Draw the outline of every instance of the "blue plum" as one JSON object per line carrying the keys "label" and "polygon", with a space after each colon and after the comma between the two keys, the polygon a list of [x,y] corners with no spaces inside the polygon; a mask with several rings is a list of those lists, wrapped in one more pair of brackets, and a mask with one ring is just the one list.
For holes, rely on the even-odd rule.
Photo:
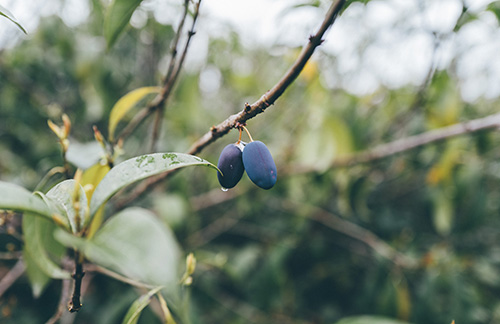
{"label": "blue plum", "polygon": [[253,141],[245,146],[242,156],[245,169],[250,179],[259,187],[265,189],[270,189],[275,185],[277,178],[277,171],[275,163],[270,152],[264,143],[257,141]]}
{"label": "blue plum", "polygon": [[218,178],[219,182],[223,188],[228,189],[233,188],[240,180],[245,170],[242,160],[242,153],[239,147],[234,144],[228,144],[222,151],[219,158],[217,166],[222,173],[218,172]]}

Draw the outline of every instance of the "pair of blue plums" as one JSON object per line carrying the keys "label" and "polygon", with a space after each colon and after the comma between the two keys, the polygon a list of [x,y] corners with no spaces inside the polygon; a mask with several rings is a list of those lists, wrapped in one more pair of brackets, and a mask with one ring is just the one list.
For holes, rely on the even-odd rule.
{"label": "pair of blue plums", "polygon": [[233,188],[240,180],[245,170],[251,181],[261,188],[266,189],[270,189],[275,185],[277,178],[277,169],[271,154],[265,144],[259,141],[253,141],[245,146],[242,151],[236,144],[230,144],[225,147],[221,153],[218,163],[218,167],[221,172],[218,172],[218,180],[222,187],[228,189]]}

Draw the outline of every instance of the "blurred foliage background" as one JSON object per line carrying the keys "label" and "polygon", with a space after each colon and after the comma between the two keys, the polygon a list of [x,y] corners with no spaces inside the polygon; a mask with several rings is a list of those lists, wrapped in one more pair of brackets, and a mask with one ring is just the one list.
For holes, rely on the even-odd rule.
{"label": "blurred foliage background", "polygon": [[[496,113],[500,102],[500,60],[498,56],[500,3],[489,1],[387,1],[351,1],[299,78],[271,108],[247,123],[254,138],[266,142],[278,166],[278,183],[271,191],[260,190],[245,176],[235,189],[223,193],[214,173],[201,168],[184,170],[131,205],[148,207],[173,229],[184,253],[194,252],[198,262],[191,293],[193,323],[335,323],[348,316],[371,315],[412,323],[500,323],[500,191],[499,134],[494,130],[465,135],[383,159],[348,167],[331,167],[335,159],[412,135]],[[132,19],[133,24],[108,52],[101,31],[107,1],[81,0],[90,12],[76,24],[70,24],[57,14],[39,17],[39,24],[21,39],[7,41],[0,53],[0,178],[33,189],[50,167],[61,164],[60,147],[47,126],[47,119],[58,120],[64,112],[72,119],[73,163],[90,166],[87,152],[93,148],[93,124],[106,131],[110,109],[119,98],[134,88],[159,84],[166,70],[169,46],[182,8],[182,1],[168,1],[163,7],[153,1],[144,3]],[[217,20],[202,4],[197,29],[186,65],[165,114],[159,150],[183,152],[212,126],[242,109],[245,102],[252,103],[273,86],[291,64],[328,7],[330,1],[289,2],[279,16],[301,22],[304,32],[276,29],[273,42],[249,41],[237,26]],[[64,315],[61,323],[119,323],[134,299],[141,294],[134,287],[91,272],[85,276],[82,312]],[[24,275],[0,298],[1,323],[43,323],[56,311],[62,283],[54,281],[35,299]],[[10,257],[22,248],[19,219],[3,219],[0,229],[0,278],[16,263]],[[124,159],[147,152],[152,122],[150,118],[126,141]],[[198,155],[215,163],[222,148],[238,139],[234,130]],[[139,320],[140,324],[160,322],[149,308]],[[0,27],[13,34],[19,32],[5,20]],[[355,323],[377,323],[374,317],[366,317]],[[171,22],[161,21],[162,10],[167,11]],[[53,1],[62,7],[76,1]]]}

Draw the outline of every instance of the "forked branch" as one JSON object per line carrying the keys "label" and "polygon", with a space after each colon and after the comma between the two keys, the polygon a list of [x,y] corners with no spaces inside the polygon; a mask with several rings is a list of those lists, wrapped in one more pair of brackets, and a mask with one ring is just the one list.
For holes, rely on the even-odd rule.
{"label": "forked branch", "polygon": [[221,123],[211,128],[212,129],[194,143],[188,151],[189,154],[196,154],[200,152],[207,146],[229,132],[233,128],[238,124],[243,124],[250,119],[263,112],[279,98],[298,76],[316,49],[323,41],[323,37],[329,27],[333,24],[344,5],[345,0],[335,0],[328,11],[322,24],[316,34],[309,37],[309,42],[303,48],[299,56],[294,63],[281,79],[268,91],[258,100],[251,105],[247,104],[241,112],[231,116]]}
{"label": "forked branch", "polygon": [[[187,153],[195,155],[200,152],[206,147],[229,132],[233,128],[239,124],[243,124],[250,119],[263,112],[277,100],[294,81],[298,76],[316,49],[323,41],[323,36],[336,19],[345,4],[345,0],[334,0],[316,34],[309,37],[309,41],[303,48],[299,56],[291,67],[277,83],[258,100],[252,104],[246,104],[243,110],[236,114],[230,116],[225,120],[216,126],[211,127],[211,129],[191,146]],[[129,195],[116,202],[115,207],[120,208],[140,196],[149,189],[167,177],[172,172],[168,172],[157,176],[153,177],[137,186]]]}

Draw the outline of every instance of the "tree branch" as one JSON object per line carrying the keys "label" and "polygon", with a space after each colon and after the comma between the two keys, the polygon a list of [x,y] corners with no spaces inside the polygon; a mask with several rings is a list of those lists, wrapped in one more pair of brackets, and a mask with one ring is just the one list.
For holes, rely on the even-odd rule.
{"label": "tree branch", "polygon": [[403,152],[432,143],[437,142],[453,137],[473,133],[484,130],[495,129],[500,128],[500,112],[484,117],[444,127],[384,144],[377,146],[372,149],[360,152],[346,157],[340,158],[333,162],[332,167],[344,167],[362,163],[366,163],[384,158]]}
{"label": "tree branch", "polygon": [[189,154],[196,154],[200,152],[207,146],[229,132],[233,128],[239,123],[243,124],[248,120],[263,112],[279,98],[298,76],[318,46],[323,42],[322,37],[328,29],[334,22],[337,16],[343,7],[345,0],[335,0],[332,4],[321,26],[316,34],[309,37],[309,42],[303,48],[299,56],[295,62],[291,67],[272,89],[268,91],[257,101],[251,105],[247,104],[241,112],[231,116],[217,126],[213,126],[211,130],[194,143],[188,151]]}
{"label": "tree branch", "polygon": [[69,297],[70,289],[70,280],[62,280],[61,295],[59,303],[55,313],[54,314],[45,324],[55,324],[62,316],[66,307],[67,302],[66,302]]}
{"label": "tree branch", "polygon": [[0,260],[13,260],[20,259],[22,256],[22,252],[20,251],[15,251],[11,252],[0,252]]}
{"label": "tree branch", "polygon": [[22,259],[21,259],[17,261],[17,262],[7,273],[0,281],[0,297],[4,294],[7,289],[24,273],[25,269],[25,265]]}
{"label": "tree branch", "polygon": [[83,307],[80,300],[81,294],[81,285],[83,277],[86,274],[83,270],[83,258],[79,251],[75,250],[74,260],[75,264],[75,271],[72,277],[74,280],[74,287],[72,297],[68,305],[69,312],[74,313],[72,312],[77,312]]}
{"label": "tree branch", "polygon": [[[227,133],[238,124],[243,124],[250,119],[263,112],[279,98],[298,76],[316,49],[323,41],[323,37],[327,30],[335,21],[339,13],[345,4],[345,0],[335,0],[329,9],[317,33],[309,37],[309,41],[303,48],[299,56],[294,63],[281,79],[268,91],[258,100],[251,105],[246,103],[243,110],[236,114],[228,117],[227,119],[216,126],[212,126],[210,130],[193,144],[187,153],[193,155],[199,153],[206,147]],[[119,200],[115,203],[115,207],[119,209],[131,201],[136,199],[149,189],[174,172],[168,172],[149,179],[136,186],[135,190],[125,197]]]}
{"label": "tree branch", "polygon": [[[187,38],[181,58],[178,62],[177,60],[178,44],[182,30],[184,26],[186,17],[188,13],[189,0],[185,0],[183,16],[177,30],[175,38],[172,45],[171,53],[171,57],[168,69],[164,79],[162,89],[158,95],[145,107],[137,113],[123,130],[117,138],[116,142],[127,137],[148,117],[155,111],[162,108],[170,95],[180,73],[189,44],[191,39],[194,34],[194,27],[198,16],[201,0],[196,3],[195,8],[192,25]],[[159,133],[159,125],[156,121],[153,132],[152,147],[154,146],[157,137]],[[164,114],[159,114],[157,118],[159,118]]]}
{"label": "tree branch", "polygon": [[301,203],[300,206],[295,202],[289,200],[283,201],[283,208],[296,213],[298,207],[305,207],[309,211],[305,213],[306,217],[322,224],[338,232],[364,243],[381,256],[391,261],[398,266],[406,268],[415,268],[419,264],[414,260],[409,258],[396,250],[372,232],[356,224],[343,219],[340,217],[330,212],[318,207],[312,205]]}
{"label": "tree branch", "polygon": [[[179,42],[181,33],[188,13],[189,0],[185,0],[184,5],[184,12],[180,23],[178,27],[176,35],[172,45],[171,52],[171,57],[168,69],[165,77],[163,82],[164,84],[162,92],[162,97],[166,99],[169,95],[175,81],[176,77],[173,77],[174,71],[176,68],[176,58],[178,51],[177,47]],[[150,150],[151,152],[155,151],[158,140],[164,113],[163,103],[162,103],[156,107],[158,107],[157,112],[154,123],[152,132],[152,136]],[[178,64],[182,64],[182,62]],[[194,21],[193,24],[194,27]],[[150,111],[152,110],[148,109]]]}

